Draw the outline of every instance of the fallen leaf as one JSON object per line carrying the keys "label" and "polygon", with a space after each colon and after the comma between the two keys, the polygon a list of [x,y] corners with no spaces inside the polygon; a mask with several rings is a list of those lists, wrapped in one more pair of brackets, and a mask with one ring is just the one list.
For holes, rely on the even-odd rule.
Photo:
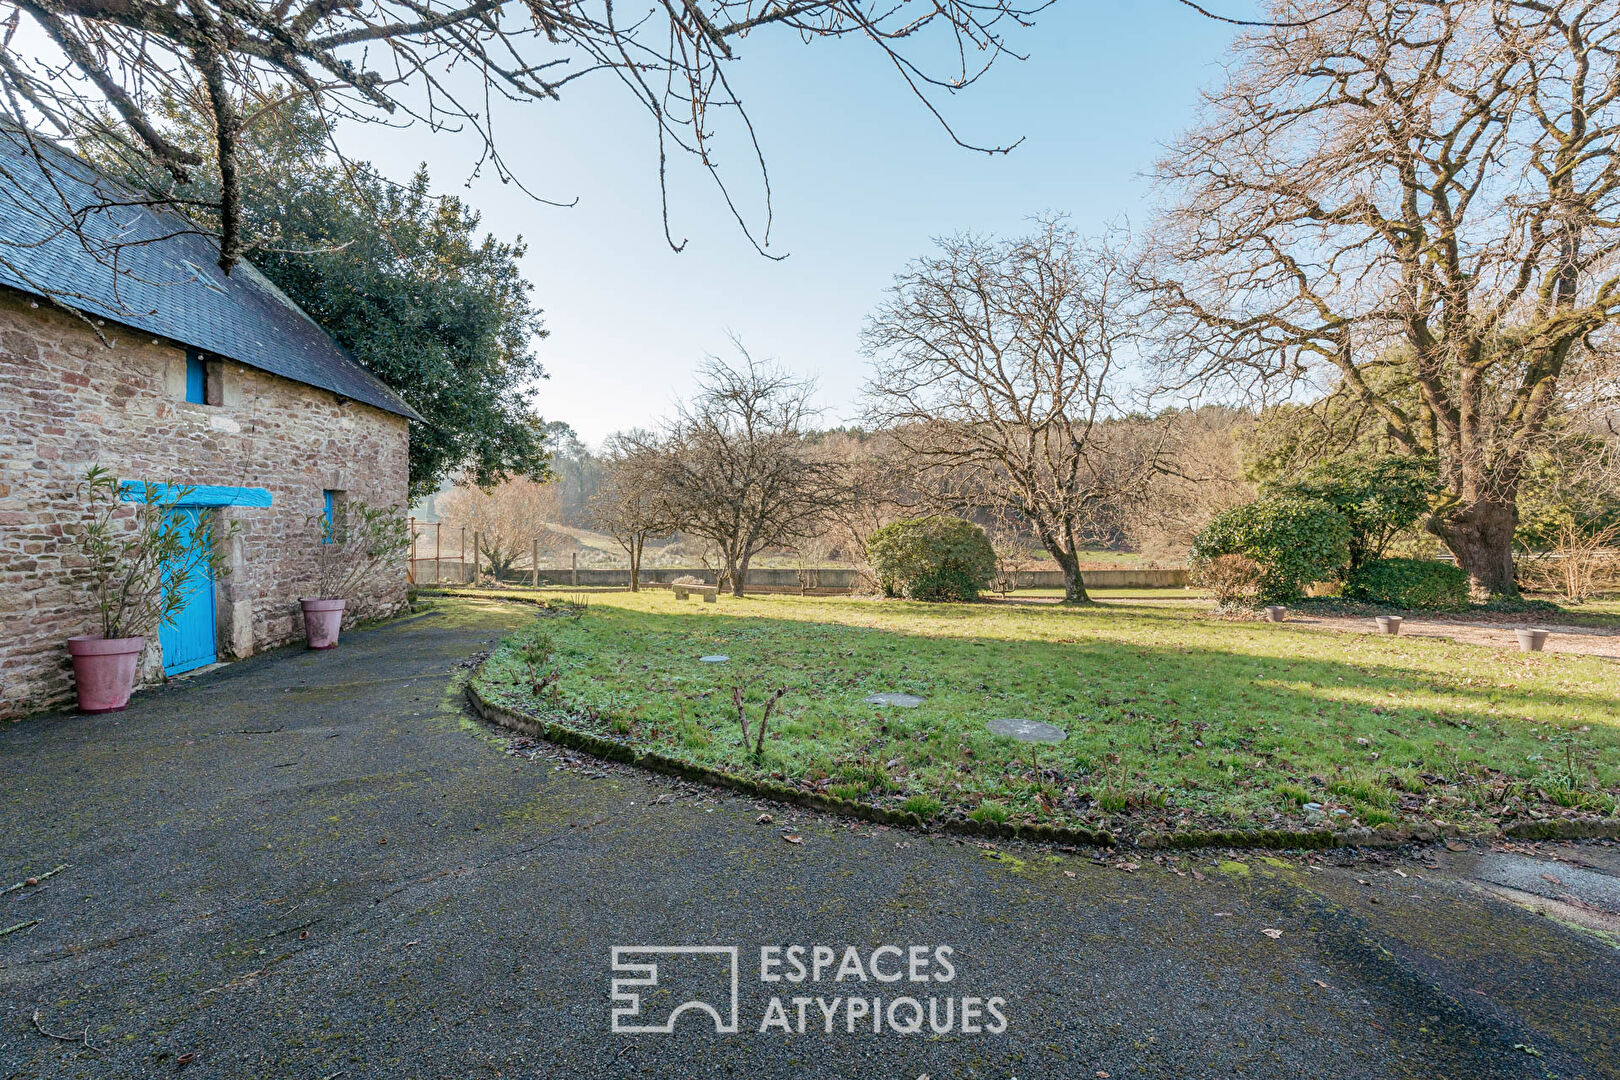
{"label": "fallen leaf", "polygon": [[756,824],[771,824],[774,820],[772,815],[768,813],[761,813],[756,819]]}
{"label": "fallen leaf", "polygon": [[1235,913],[1222,911],[1213,913],[1214,917],[1232,917]]}
{"label": "fallen leaf", "polygon": [[1075,878],[1077,875],[1075,871],[1069,870],[1064,870],[1065,875],[1071,878]]}
{"label": "fallen leaf", "polygon": [[1099,1070],[1093,1075],[1100,1080],[1108,1080],[1111,1076],[1111,1074],[1105,1071]]}
{"label": "fallen leaf", "polygon": [[1456,852],[1464,852],[1469,850],[1467,845],[1458,841],[1452,840],[1447,840],[1444,847],[1449,851]]}
{"label": "fallen leaf", "polygon": [[387,841],[386,837],[381,837],[376,841],[380,845],[386,845]]}
{"label": "fallen leaf", "polygon": [[798,845],[802,845],[804,841],[800,834],[785,832],[781,834],[783,840],[788,843]]}
{"label": "fallen leaf", "polygon": [[178,1056],[176,1060],[177,1065],[182,1066],[188,1065],[194,1061],[196,1057],[195,1052],[188,1052]]}
{"label": "fallen leaf", "polygon": [[667,793],[660,796],[654,800],[654,804],[667,804],[673,802],[676,796],[672,793]]}
{"label": "fallen leaf", "polygon": [[305,930],[300,932],[298,936],[298,940],[307,940],[309,937],[309,931]]}
{"label": "fallen leaf", "polygon": [[1315,979],[1317,980],[1313,980],[1318,987],[1325,989],[1331,989],[1330,985],[1319,979]]}
{"label": "fallen leaf", "polygon": [[1402,871],[1398,869],[1394,869],[1393,873],[1402,878],[1408,877],[1408,875]]}
{"label": "fallen leaf", "polygon": [[24,886],[34,886],[38,885],[39,881],[38,877],[27,877],[24,882]]}
{"label": "fallen leaf", "polygon": [[1541,874],[1541,878],[1555,885],[1562,885],[1563,883],[1560,878],[1550,874]]}
{"label": "fallen leaf", "polygon": [[1195,869],[1190,871],[1194,879],[1201,882],[1206,880],[1206,876],[1201,872]]}
{"label": "fallen leaf", "polygon": [[1265,928],[1260,931],[1265,935],[1274,940],[1278,939],[1283,935],[1283,931],[1279,929],[1269,928]]}
{"label": "fallen leaf", "polygon": [[1138,869],[1140,864],[1131,862],[1121,862],[1115,864],[1115,868],[1128,873],[1133,872]]}

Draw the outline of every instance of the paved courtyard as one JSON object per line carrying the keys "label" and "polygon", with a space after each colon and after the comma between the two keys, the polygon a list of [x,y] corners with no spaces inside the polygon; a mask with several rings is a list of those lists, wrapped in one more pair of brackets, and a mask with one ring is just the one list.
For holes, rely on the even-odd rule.
{"label": "paved courtyard", "polygon": [[[1592,1078],[1620,1076],[1620,847],[1589,845],[1494,851],[1429,851],[1362,862],[1207,855],[1175,863],[974,844],[822,819],[614,769],[518,754],[461,708],[460,663],[533,614],[521,605],[466,602],[348,637],[335,653],[276,652],[139,695],[123,715],[42,717],[0,730],[0,886],[65,868],[0,900],[0,957],[0,1077],[619,1077],[856,1078],[1055,1077]],[[708,1016],[685,1012],[671,1034],[614,1034],[610,1025],[611,947],[689,944],[739,947],[738,1032],[718,1034]],[[866,1002],[999,999],[1006,1030],[963,1030],[874,1033]],[[760,946],[854,947],[866,981],[761,982]],[[640,1012],[655,1023],[690,993],[726,1007],[728,973],[691,957],[663,964],[671,984],[644,991]],[[890,982],[874,977],[913,946],[950,948],[951,981]],[[787,1022],[759,1030],[779,997]]]}

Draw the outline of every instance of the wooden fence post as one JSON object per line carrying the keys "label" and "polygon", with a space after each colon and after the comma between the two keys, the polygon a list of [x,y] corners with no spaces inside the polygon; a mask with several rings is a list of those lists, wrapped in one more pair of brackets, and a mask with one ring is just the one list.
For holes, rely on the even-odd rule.
{"label": "wooden fence post", "polygon": [[481,530],[473,530],[473,582],[476,586],[482,583],[481,553]]}
{"label": "wooden fence post", "polygon": [[532,574],[532,586],[536,588],[540,587],[540,572],[539,568],[540,554],[540,540],[536,537],[532,542],[531,566]]}
{"label": "wooden fence post", "polygon": [[571,554],[571,585],[576,588],[579,585],[577,559],[579,555],[576,551]]}

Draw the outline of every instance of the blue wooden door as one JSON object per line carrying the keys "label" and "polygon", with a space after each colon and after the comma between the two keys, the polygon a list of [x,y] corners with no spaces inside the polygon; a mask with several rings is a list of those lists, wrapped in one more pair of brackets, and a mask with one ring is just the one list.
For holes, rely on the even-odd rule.
{"label": "blue wooden door", "polygon": [[[205,559],[191,573],[185,587],[185,604],[175,617],[173,624],[159,629],[165,675],[174,675],[216,662],[216,636],[214,582],[211,564]],[[195,508],[178,508],[171,512],[180,519],[187,533],[198,525],[203,510]]]}

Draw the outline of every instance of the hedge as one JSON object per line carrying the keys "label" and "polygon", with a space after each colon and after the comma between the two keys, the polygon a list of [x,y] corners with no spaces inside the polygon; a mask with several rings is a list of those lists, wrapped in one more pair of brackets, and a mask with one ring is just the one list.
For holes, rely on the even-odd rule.
{"label": "hedge", "polygon": [[1405,558],[1385,558],[1371,561],[1354,571],[1347,580],[1344,593],[1347,598],[1365,602],[1412,609],[1441,609],[1466,607],[1469,597],[1468,575],[1456,565],[1440,561]]}
{"label": "hedge", "polygon": [[1224,555],[1244,555],[1254,560],[1261,568],[1260,599],[1267,602],[1287,601],[1299,597],[1309,583],[1337,578],[1348,564],[1350,529],[1343,515],[1324,501],[1285,495],[1268,497],[1219,513],[1196,539],[1189,556],[1195,573],[1207,562]]}

